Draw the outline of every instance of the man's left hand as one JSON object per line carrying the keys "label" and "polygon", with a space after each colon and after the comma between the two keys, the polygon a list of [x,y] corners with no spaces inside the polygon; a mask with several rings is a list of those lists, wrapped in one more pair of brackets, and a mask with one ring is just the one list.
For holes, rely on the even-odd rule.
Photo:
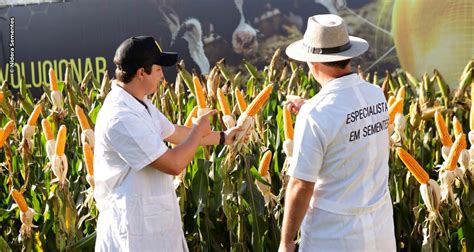
{"label": "man's left hand", "polygon": [[235,140],[235,137],[238,132],[242,130],[240,126],[236,126],[234,127],[229,129],[225,131],[225,140],[224,144],[228,145],[232,144]]}
{"label": "man's left hand", "polygon": [[286,243],[282,242],[280,243],[279,247],[278,252],[294,252],[296,247],[295,242],[296,241],[291,241]]}

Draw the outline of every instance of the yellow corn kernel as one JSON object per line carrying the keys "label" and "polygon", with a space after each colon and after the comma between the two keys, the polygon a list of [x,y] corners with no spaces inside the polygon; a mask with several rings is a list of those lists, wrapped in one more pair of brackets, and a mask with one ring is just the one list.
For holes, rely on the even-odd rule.
{"label": "yellow corn kernel", "polygon": [[48,141],[50,140],[54,140],[54,137],[50,124],[47,119],[43,119],[42,122],[43,134],[44,132],[45,137]]}
{"label": "yellow corn kernel", "polygon": [[55,72],[53,68],[50,68],[49,71],[50,87],[51,91],[58,91],[58,87],[57,80]]}
{"label": "yellow corn kernel", "polygon": [[263,156],[260,162],[258,171],[259,171],[260,176],[262,176],[262,177],[267,175],[269,169],[272,156],[272,152],[271,151],[267,151]]}
{"label": "yellow corn kernel", "polygon": [[395,96],[390,96],[388,100],[388,107],[391,107],[395,101],[396,100]]}
{"label": "yellow corn kernel", "polygon": [[243,95],[241,91],[237,88],[235,90],[235,95],[240,112],[241,113],[243,113],[247,108],[247,103],[246,103]]}
{"label": "yellow corn kernel", "polygon": [[186,127],[192,127],[192,118],[196,117],[197,116],[198,108],[200,107],[196,106],[195,106],[190,113],[187,118],[184,125]]}
{"label": "yellow corn kernel", "polygon": [[230,115],[231,113],[230,107],[228,103],[227,99],[223,93],[223,92],[220,87],[219,89],[218,87],[217,91],[217,95],[220,106],[222,111],[224,115]]}
{"label": "yellow corn kernel", "polygon": [[22,194],[15,189],[13,189],[12,192],[12,196],[14,200],[17,204],[22,212],[26,212],[28,210],[28,206]]}
{"label": "yellow corn kernel", "polygon": [[395,98],[405,100],[406,93],[405,88],[405,86],[403,86],[398,90],[397,95],[397,97]]}
{"label": "yellow corn kernel", "polygon": [[396,114],[401,113],[403,114],[403,100],[399,99],[395,99],[397,100],[389,107],[388,115],[389,113],[389,124],[391,124],[394,122],[395,116]]}
{"label": "yellow corn kernel", "polygon": [[94,176],[93,161],[93,154],[91,146],[87,143],[85,143],[83,147],[83,150],[87,171],[90,176]]}
{"label": "yellow corn kernel", "polygon": [[203,109],[206,108],[206,102],[202,86],[200,82],[199,77],[193,75],[193,80],[196,97],[199,108]]}
{"label": "yellow corn kernel", "polygon": [[442,144],[447,147],[451,147],[453,143],[448,131],[445,121],[442,115],[437,110],[435,113],[435,122],[438,134],[439,134]]}
{"label": "yellow corn kernel", "polygon": [[396,150],[399,157],[405,165],[410,171],[414,176],[419,183],[423,184],[427,184],[429,180],[430,179],[428,174],[419,164],[410,154],[403,149],[399,147],[398,146]]}
{"label": "yellow corn kernel", "polygon": [[55,148],[55,154],[58,156],[62,156],[64,153],[66,141],[67,133],[67,129],[65,125],[61,125],[59,131],[58,130],[57,140]]}
{"label": "yellow corn kernel", "polygon": [[41,114],[42,108],[41,104],[37,104],[34,109],[27,122],[27,124],[31,126],[35,126],[40,114]]}
{"label": "yellow corn kernel", "polygon": [[15,121],[11,120],[4,126],[3,131],[3,135],[1,139],[0,140],[0,148],[4,146],[5,143],[8,138],[14,127],[14,122]]}
{"label": "yellow corn kernel", "polygon": [[287,106],[283,106],[283,113],[284,129],[285,139],[289,140],[293,140],[294,136],[293,120],[292,119],[290,111],[287,108]]}
{"label": "yellow corn kernel", "polygon": [[458,135],[457,136],[453,145],[451,149],[447,160],[446,163],[445,169],[452,171],[457,167],[457,163],[460,155],[462,151],[463,150],[467,148],[466,137],[465,139],[465,134],[462,133]]}
{"label": "yellow corn kernel", "polygon": [[270,84],[264,88],[250,104],[247,109],[246,112],[249,116],[253,116],[258,112],[268,99],[269,98],[271,94],[273,89],[273,85],[271,84]]}
{"label": "yellow corn kernel", "polygon": [[459,120],[458,120],[456,116],[454,116],[453,121],[454,135],[457,136],[461,133],[463,133],[462,125]]}
{"label": "yellow corn kernel", "polygon": [[88,120],[85,114],[83,109],[78,105],[76,105],[75,110],[77,116],[82,130],[90,129],[91,128],[89,124]]}

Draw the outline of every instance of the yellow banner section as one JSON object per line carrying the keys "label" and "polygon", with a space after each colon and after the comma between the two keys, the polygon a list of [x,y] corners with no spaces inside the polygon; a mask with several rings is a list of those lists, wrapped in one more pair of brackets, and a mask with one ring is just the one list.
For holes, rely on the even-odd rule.
{"label": "yellow banner section", "polygon": [[69,59],[49,60],[26,62],[17,62],[14,69],[10,69],[9,64],[6,64],[4,68],[0,67],[0,84],[5,80],[12,84],[13,88],[18,89],[20,84],[20,81],[22,76],[26,77],[27,88],[38,88],[42,85],[48,85],[49,81],[48,73],[51,66],[55,71],[59,81],[63,81],[67,64],[71,64],[71,70],[73,75],[73,79],[78,80],[82,80],[86,73],[92,70],[95,78],[99,82],[99,84],[105,73],[108,66],[105,57],[88,58],[83,59],[79,58],[75,59]]}

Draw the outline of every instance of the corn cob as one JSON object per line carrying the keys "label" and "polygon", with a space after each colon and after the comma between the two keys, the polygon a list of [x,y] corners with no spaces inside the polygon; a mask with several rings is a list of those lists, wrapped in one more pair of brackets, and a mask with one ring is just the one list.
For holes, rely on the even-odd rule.
{"label": "corn cob", "polygon": [[448,130],[446,126],[446,124],[441,114],[437,110],[435,113],[435,122],[437,130],[441,140],[442,144],[447,147],[451,147],[453,143],[451,138],[448,132]]}
{"label": "corn cob", "polygon": [[34,108],[34,109],[27,122],[27,124],[31,126],[35,126],[38,118],[41,113],[42,109],[42,108],[41,104],[37,104]]}
{"label": "corn cob", "polygon": [[450,151],[448,158],[446,162],[445,169],[449,171],[453,171],[456,169],[458,160],[460,155],[463,150],[467,148],[465,134],[461,133],[462,134],[457,135],[456,139]]}
{"label": "corn cob", "polygon": [[240,113],[244,113],[245,110],[246,112],[247,106],[247,105],[245,101],[244,97],[240,90],[237,87],[235,90],[235,95],[240,112]]}
{"label": "corn cob", "polygon": [[286,106],[283,106],[283,115],[284,127],[285,139],[292,140],[293,140],[294,136],[293,120],[292,119],[290,111],[288,110]]}
{"label": "corn cob", "polygon": [[267,176],[271,161],[272,156],[272,152],[271,151],[267,151],[263,156],[260,162],[259,167],[259,173],[261,177]]}
{"label": "corn cob", "polygon": [[473,131],[474,131],[474,88],[471,88],[471,93],[473,93],[471,100],[470,119],[470,130]]}
{"label": "corn cob", "polygon": [[0,91],[0,103],[3,102],[4,98],[4,94],[3,91]]}
{"label": "corn cob", "polygon": [[197,115],[198,110],[198,106],[195,106],[190,113],[187,118],[184,125],[186,127],[192,127],[192,119],[196,117]]}
{"label": "corn cob", "polygon": [[391,124],[394,122],[395,116],[396,114],[401,113],[403,114],[403,100],[399,99],[395,99],[397,100],[393,103],[393,105],[389,107],[389,112],[388,110],[389,118],[389,124]]}
{"label": "corn cob", "polygon": [[268,99],[269,98],[271,94],[273,89],[273,85],[271,84],[270,84],[264,88],[251,103],[246,110],[246,113],[250,116],[254,116],[260,109]]}
{"label": "corn cob", "polygon": [[231,115],[231,112],[227,99],[223,93],[223,92],[220,87],[219,89],[218,87],[217,92],[218,100],[222,111],[224,115]]}
{"label": "corn cob", "polygon": [[49,71],[50,87],[51,91],[58,91],[58,87],[57,80],[55,72],[53,68],[50,68]]}
{"label": "corn cob", "polygon": [[67,129],[65,125],[61,125],[59,131],[58,130],[57,141],[55,150],[55,154],[58,156],[60,156],[64,155],[65,146],[66,142],[67,133]]}
{"label": "corn cob", "polygon": [[75,110],[77,116],[81,127],[83,131],[91,128],[89,124],[88,120],[85,114],[83,109],[78,105],[76,105]]}
{"label": "corn cob", "polygon": [[405,88],[405,86],[401,86],[397,93],[397,97],[395,98],[405,100],[406,93]]}
{"label": "corn cob", "polygon": [[22,212],[26,212],[28,210],[28,206],[22,194],[15,189],[13,189],[12,192],[12,196],[15,201],[19,207]]}
{"label": "corn cob", "polygon": [[3,131],[3,135],[1,139],[0,140],[0,147],[1,149],[4,145],[9,136],[12,131],[14,127],[14,122],[15,121],[11,120],[4,126]]}
{"label": "corn cob", "polygon": [[399,147],[396,150],[399,157],[405,165],[415,177],[417,181],[421,184],[427,184],[430,179],[428,174],[411,155],[403,149]]}
{"label": "corn cob", "polygon": [[391,107],[395,101],[396,99],[396,97],[394,96],[390,96],[387,103],[389,108],[390,107]]}
{"label": "corn cob", "polygon": [[463,133],[462,125],[459,120],[458,120],[456,116],[454,116],[453,121],[454,135],[457,136],[461,133]]}
{"label": "corn cob", "polygon": [[92,149],[90,145],[86,143],[83,147],[83,151],[85,159],[85,162],[88,174],[91,176],[94,176],[93,161],[93,154]]}
{"label": "corn cob", "polygon": [[206,102],[202,86],[200,82],[199,77],[193,75],[193,80],[196,97],[199,108],[204,109],[206,108]]}
{"label": "corn cob", "polygon": [[54,140],[54,136],[50,125],[47,119],[43,119],[42,122],[42,126],[45,137],[48,140]]}

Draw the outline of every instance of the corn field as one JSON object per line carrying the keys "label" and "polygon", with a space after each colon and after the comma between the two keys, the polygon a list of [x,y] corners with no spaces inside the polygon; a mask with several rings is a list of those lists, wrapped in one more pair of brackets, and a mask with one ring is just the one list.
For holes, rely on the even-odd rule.
{"label": "corn field", "polygon": [[[161,82],[156,93],[149,98],[171,122],[192,127],[191,119],[199,109],[218,109],[220,113],[211,118],[214,130],[222,130],[236,123],[245,123],[247,129],[235,145],[201,147],[192,162],[175,181],[183,222],[183,227],[190,251],[278,251],[284,207],[285,186],[288,180],[285,173],[291,155],[292,125],[295,117],[282,107],[287,95],[298,95],[307,98],[314,96],[319,90],[319,85],[300,65],[282,58],[278,49],[267,66],[261,71],[244,60],[240,69],[229,69],[222,60],[216,64],[208,76],[198,76],[187,71],[182,61],[177,65],[178,73],[175,83]],[[92,162],[93,130],[97,114],[112,84],[106,73],[101,84],[89,72],[83,80],[74,80],[68,67],[64,80],[56,80],[54,69],[50,71],[50,82],[43,85],[43,95],[38,99],[34,99],[23,80],[15,98],[10,85],[6,80],[1,87],[0,104],[2,112],[0,116],[0,184],[0,251],[93,251],[98,213],[93,197],[94,169]],[[436,69],[431,76],[416,77],[404,72],[386,72],[382,79],[377,73],[365,73],[358,69],[359,76],[382,88],[388,100],[390,121],[389,133],[391,146],[389,187],[393,202],[396,240],[398,251],[474,251],[474,119],[473,59],[466,66],[458,84],[448,85]],[[253,101],[262,90],[261,100]],[[247,113],[252,105],[254,113]]]}

